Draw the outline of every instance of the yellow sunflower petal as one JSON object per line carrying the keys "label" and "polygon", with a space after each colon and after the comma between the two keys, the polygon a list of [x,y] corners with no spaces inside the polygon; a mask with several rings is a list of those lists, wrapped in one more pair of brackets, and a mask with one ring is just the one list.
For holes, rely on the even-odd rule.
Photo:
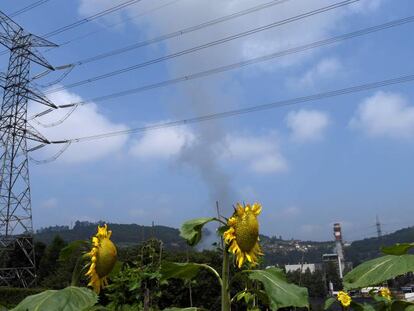
{"label": "yellow sunflower petal", "polygon": [[107,284],[106,278],[113,268],[116,262],[117,258],[117,251],[115,246],[110,239],[112,232],[107,230],[107,226],[106,224],[103,226],[98,226],[96,235],[92,239],[92,249],[87,253],[91,259],[90,258],[90,263],[89,268],[85,275],[89,277],[89,281],[88,286],[91,286],[95,292],[99,294],[101,288],[105,287]]}
{"label": "yellow sunflower petal", "polygon": [[243,253],[237,257],[237,264],[238,268],[241,268],[243,266],[245,254]]}
{"label": "yellow sunflower petal", "polygon": [[223,233],[223,238],[228,247],[228,251],[236,256],[235,257],[236,264],[240,269],[246,261],[250,262],[253,266],[258,264],[258,256],[263,255],[259,243],[259,225],[257,217],[261,211],[261,205],[258,203],[242,205],[238,202],[235,206],[234,214],[228,220],[227,224],[230,228]]}
{"label": "yellow sunflower petal", "polygon": [[228,220],[227,225],[231,227],[235,225],[237,221],[237,218],[235,217],[230,217]]}
{"label": "yellow sunflower petal", "polygon": [[238,217],[239,217],[243,216],[244,212],[245,211],[243,206],[239,203],[237,203],[236,206],[236,213]]}
{"label": "yellow sunflower petal", "polygon": [[256,216],[260,214],[261,212],[262,207],[261,206],[259,203],[254,203],[252,206],[252,211]]}

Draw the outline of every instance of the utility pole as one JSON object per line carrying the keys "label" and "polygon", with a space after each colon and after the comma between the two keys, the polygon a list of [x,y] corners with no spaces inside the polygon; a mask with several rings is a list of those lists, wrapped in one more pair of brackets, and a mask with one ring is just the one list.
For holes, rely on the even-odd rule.
{"label": "utility pole", "polygon": [[[56,45],[44,39],[29,33],[0,11],[0,43],[11,51],[7,72],[0,77],[0,84],[3,89],[3,99],[0,112],[0,246],[0,285],[28,287],[35,284],[36,279],[31,200],[28,161],[28,152],[51,143],[28,123],[27,112],[28,101],[31,100],[45,105],[52,109],[58,108],[30,84],[30,63],[35,63],[50,70],[54,70],[52,66],[37,52],[36,47],[55,47]],[[28,141],[35,141],[38,145],[28,151]]]}
{"label": "utility pole", "polygon": [[377,235],[378,239],[381,239],[382,235],[382,232],[381,225],[378,215],[376,217],[376,225]]}

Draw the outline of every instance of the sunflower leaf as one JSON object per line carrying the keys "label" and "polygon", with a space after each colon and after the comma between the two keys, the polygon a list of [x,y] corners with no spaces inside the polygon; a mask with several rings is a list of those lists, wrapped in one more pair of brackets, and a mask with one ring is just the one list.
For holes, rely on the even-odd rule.
{"label": "sunflower leaf", "polygon": [[307,289],[288,282],[282,270],[277,268],[270,268],[263,270],[254,270],[249,273],[249,278],[253,280],[257,280],[262,283],[269,299],[270,309],[275,310],[285,307],[305,307],[309,308],[308,293]]}
{"label": "sunflower leaf", "polygon": [[70,243],[60,251],[59,256],[59,261],[68,261],[75,252],[87,250],[89,246],[89,242],[87,241],[81,240],[77,240]]}
{"label": "sunflower leaf", "polygon": [[194,246],[198,244],[200,242],[202,235],[202,229],[204,225],[216,219],[214,218],[196,218],[198,219],[193,219],[185,222],[181,227],[180,232],[180,236],[185,239],[190,246]]}
{"label": "sunflower leaf", "polygon": [[190,280],[194,278],[202,267],[202,265],[194,263],[181,263],[167,262],[163,262],[162,266],[161,267],[161,276],[162,274],[161,280],[167,280],[173,278],[181,279],[186,280]]}
{"label": "sunflower leaf", "polygon": [[13,309],[10,311],[24,311],[47,310],[54,310],[77,311],[86,309],[91,307],[97,303],[98,299],[97,295],[92,291],[86,288],[85,288],[71,286],[61,290],[47,290],[39,294],[28,296]]}
{"label": "sunflower leaf", "polygon": [[325,299],[324,306],[324,310],[328,310],[337,300],[336,298],[332,297],[328,298],[326,301]]}
{"label": "sunflower leaf", "polygon": [[385,281],[406,273],[414,271],[414,255],[406,254],[401,255],[388,255],[364,262],[348,273],[344,278],[344,286],[346,290],[361,288],[380,284]]}

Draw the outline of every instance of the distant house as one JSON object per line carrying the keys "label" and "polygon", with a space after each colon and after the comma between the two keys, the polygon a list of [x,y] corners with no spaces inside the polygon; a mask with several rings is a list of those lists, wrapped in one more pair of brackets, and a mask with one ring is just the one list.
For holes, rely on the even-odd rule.
{"label": "distant house", "polygon": [[303,273],[304,273],[309,269],[310,272],[313,273],[318,270],[322,270],[322,265],[318,263],[306,263],[302,264],[291,264],[285,265],[285,270],[287,273],[290,272],[300,271]]}

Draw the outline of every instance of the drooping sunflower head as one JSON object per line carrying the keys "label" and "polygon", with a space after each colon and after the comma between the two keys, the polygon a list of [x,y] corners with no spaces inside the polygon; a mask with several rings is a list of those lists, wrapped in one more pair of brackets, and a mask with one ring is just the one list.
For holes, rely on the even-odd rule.
{"label": "drooping sunflower head", "polygon": [[344,291],[339,291],[337,295],[337,298],[340,303],[345,307],[349,307],[351,303],[352,300],[348,293]]}
{"label": "drooping sunflower head", "polygon": [[99,294],[101,288],[107,285],[107,277],[112,270],[117,260],[117,250],[114,244],[110,239],[112,232],[107,230],[107,226],[106,224],[102,227],[98,225],[98,231],[96,235],[92,237],[92,247],[91,251],[87,254],[90,258],[90,262],[89,269],[86,274],[89,278],[88,286],[91,286],[95,292]]}
{"label": "drooping sunflower head", "polygon": [[246,260],[252,264],[253,266],[258,264],[258,256],[263,255],[259,243],[259,223],[257,218],[261,211],[261,205],[258,203],[243,205],[237,203],[233,216],[229,219],[227,224],[230,228],[224,232],[223,237],[225,242],[229,247],[229,251],[236,255],[236,263],[239,268],[241,268]]}
{"label": "drooping sunflower head", "polygon": [[388,300],[391,300],[392,296],[391,295],[391,291],[386,287],[382,287],[379,291],[379,295],[384,298]]}

